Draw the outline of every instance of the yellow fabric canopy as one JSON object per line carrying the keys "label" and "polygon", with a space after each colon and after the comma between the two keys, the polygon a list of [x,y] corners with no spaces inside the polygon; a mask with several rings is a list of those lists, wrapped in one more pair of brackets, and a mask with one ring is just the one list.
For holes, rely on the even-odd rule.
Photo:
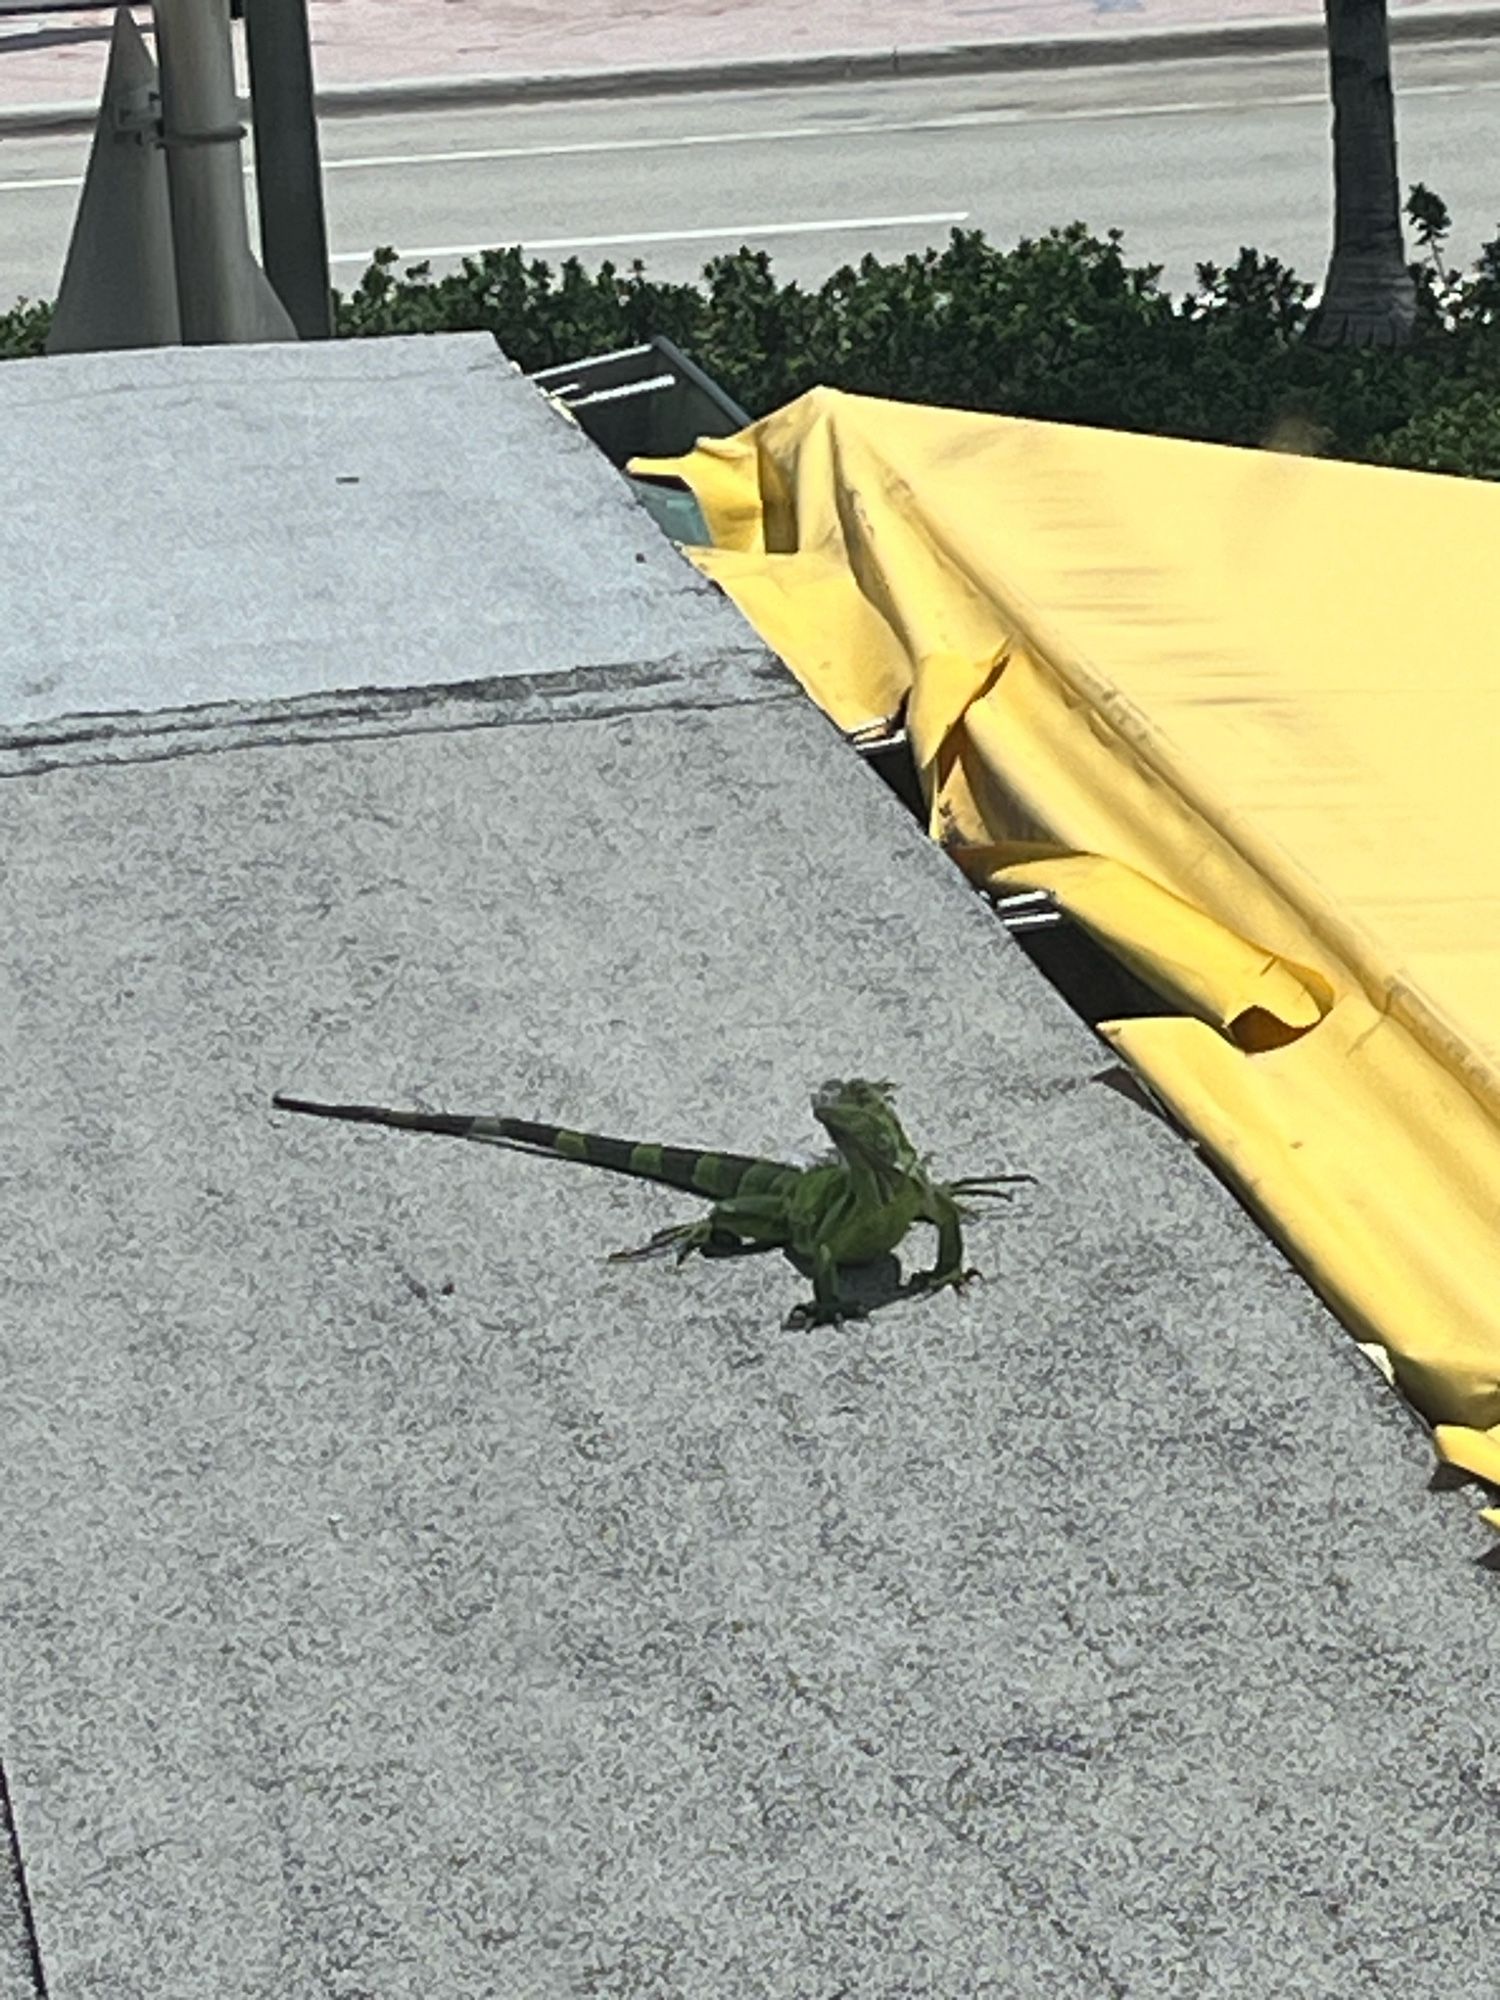
{"label": "yellow fabric canopy", "polygon": [[1223,1167],[1424,1415],[1449,1460],[1500,1486],[1500,803],[1499,486],[1456,479],[813,392],[728,440],[633,470],[682,478],[699,500],[715,546],[691,551],[837,723],[851,732],[904,710],[936,837],[985,885],[1040,887],[1184,1009],[1184,1017],[1111,1022],[1103,1031]]}

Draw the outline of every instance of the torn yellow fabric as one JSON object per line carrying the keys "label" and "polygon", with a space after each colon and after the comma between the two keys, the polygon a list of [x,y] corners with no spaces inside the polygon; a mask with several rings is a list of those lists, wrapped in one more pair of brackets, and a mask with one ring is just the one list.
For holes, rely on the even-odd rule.
{"label": "torn yellow fabric", "polygon": [[1500,486],[1360,466],[912,406],[815,391],[731,439],[635,469],[681,477],[697,495],[716,545],[693,552],[837,723],[851,731],[903,710],[936,836],[988,887],[1041,887],[1183,1009],[1184,1018],[1117,1021],[1105,1031],[1253,1202],[1362,1341],[1381,1352],[1453,1463],[1500,1487],[1500,825],[1500,651],[1492,553],[1500,544]]}

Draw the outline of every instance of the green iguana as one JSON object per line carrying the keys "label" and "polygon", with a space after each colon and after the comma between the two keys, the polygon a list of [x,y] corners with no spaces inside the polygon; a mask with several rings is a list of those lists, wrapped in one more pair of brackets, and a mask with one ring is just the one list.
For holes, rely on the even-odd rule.
{"label": "green iguana", "polygon": [[840,1291],[842,1268],[869,1263],[892,1252],[918,1220],[930,1223],[938,1231],[937,1262],[915,1281],[921,1289],[960,1288],[978,1273],[964,1267],[961,1228],[963,1196],[1009,1196],[1010,1185],[1034,1179],[1024,1172],[937,1183],[914,1149],[891,1104],[892,1085],[852,1079],[826,1083],[812,1098],[812,1110],[837,1150],[828,1160],[804,1167],[763,1158],[629,1141],[506,1117],[470,1116],[312,1102],[278,1094],[272,1104],[286,1111],[452,1136],[584,1163],[706,1197],[714,1204],[702,1220],[663,1229],[638,1249],[613,1253],[617,1261],[675,1252],[678,1263],[694,1252],[725,1255],[742,1249],[781,1248],[814,1282],[814,1303],[794,1310],[787,1324],[831,1323],[865,1314]]}

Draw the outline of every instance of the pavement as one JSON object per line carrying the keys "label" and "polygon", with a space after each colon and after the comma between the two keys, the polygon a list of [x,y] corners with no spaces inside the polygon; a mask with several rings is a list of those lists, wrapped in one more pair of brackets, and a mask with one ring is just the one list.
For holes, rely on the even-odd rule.
{"label": "pavement", "polygon": [[[1500,1670],[1490,1538],[1463,1492],[1433,1491],[1422,1429],[1194,1150],[1149,1110],[942,854],[639,508],[609,465],[480,334],[55,357],[0,368],[0,421],[28,487],[0,520],[1,925],[0,1368],[0,1753],[23,1880],[0,1884],[0,1997],[25,2000],[259,2000],[265,1995],[650,2000],[937,2000],[1468,1998],[1500,1950]],[[874,1273],[867,1321],[792,1333],[781,1322],[806,1287],[779,1256],[672,1265],[603,1259],[684,1213],[662,1190],[492,1149],[277,1116],[271,1092],[496,1109],[756,1152],[809,1144],[808,1087],[851,1068],[898,1078],[913,1136],[954,1171],[1028,1168],[1037,1184],[969,1233],[986,1281],[955,1297],[902,1298]]]}
{"label": "pavement", "polygon": [[[616,6],[609,0],[572,0],[567,8],[496,0],[309,0],[315,72],[328,108],[365,109],[420,86],[503,100],[522,89],[564,95],[597,88],[730,87],[765,75],[782,83],[859,72],[858,65],[999,67],[1034,62],[1158,59],[1167,54],[1208,55],[1239,37],[1258,48],[1306,46],[1322,37],[1322,0],[828,0],[814,11],[798,0],[647,0]],[[0,14],[0,121],[43,108],[95,106],[101,89],[112,12]],[[1389,0],[1394,35],[1441,36],[1500,32],[1500,7],[1481,0]],[[136,7],[143,26],[149,25],[149,8]]]}

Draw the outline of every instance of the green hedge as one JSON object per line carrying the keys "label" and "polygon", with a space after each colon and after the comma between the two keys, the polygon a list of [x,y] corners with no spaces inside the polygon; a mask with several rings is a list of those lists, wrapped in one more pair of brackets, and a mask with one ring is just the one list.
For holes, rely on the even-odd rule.
{"label": "green hedge", "polygon": [[976,231],[953,231],[947,246],[886,263],[870,256],[811,290],[776,280],[768,256],[745,249],[706,264],[702,286],[654,282],[639,265],[587,273],[575,259],[555,271],[514,249],[491,252],[436,280],[420,265],[397,277],[395,252],[382,250],[355,293],[338,303],[339,332],[354,335],[457,328],[490,329],[525,370],[667,333],[750,410],[763,413],[818,383],[898,398],[1254,445],[1268,445],[1500,478],[1500,238],[1466,275],[1447,268],[1441,251],[1450,223],[1440,200],[1418,185],[1407,208],[1418,247],[1418,337],[1405,352],[1324,350],[1308,341],[1310,287],[1277,260],[1244,248],[1229,266],[1200,265],[1196,287],[1178,299],[1162,289],[1160,266],[1129,264],[1118,230],[1099,238],[1077,222],[1002,251]]}
{"label": "green hedge", "polygon": [[[1438,199],[1417,186],[1406,209],[1420,250],[1418,335],[1406,351],[1322,350],[1307,339],[1310,288],[1274,258],[1244,248],[1229,266],[1199,265],[1197,285],[1177,299],[1161,287],[1159,266],[1129,264],[1118,230],[1099,238],[1077,222],[1002,251],[976,231],[954,230],[947,246],[886,263],[870,256],[811,290],[776,280],[768,256],[745,249],[706,264],[701,285],[656,282],[637,264],[623,271],[607,263],[591,274],[572,258],[555,270],[513,248],[487,252],[440,279],[382,248],[352,295],[336,295],[338,334],[349,337],[471,329],[490,330],[524,370],[633,343],[656,331],[672,337],[751,411],[766,412],[818,383],[883,396],[1244,444],[1266,445],[1500,479],[1500,237],[1461,275],[1442,260],[1449,217]],[[0,318],[0,355],[40,352],[51,310],[32,304]]]}
{"label": "green hedge", "polygon": [[22,299],[13,309],[0,315],[0,359],[22,358],[41,354],[51,324],[52,310],[51,305]]}

